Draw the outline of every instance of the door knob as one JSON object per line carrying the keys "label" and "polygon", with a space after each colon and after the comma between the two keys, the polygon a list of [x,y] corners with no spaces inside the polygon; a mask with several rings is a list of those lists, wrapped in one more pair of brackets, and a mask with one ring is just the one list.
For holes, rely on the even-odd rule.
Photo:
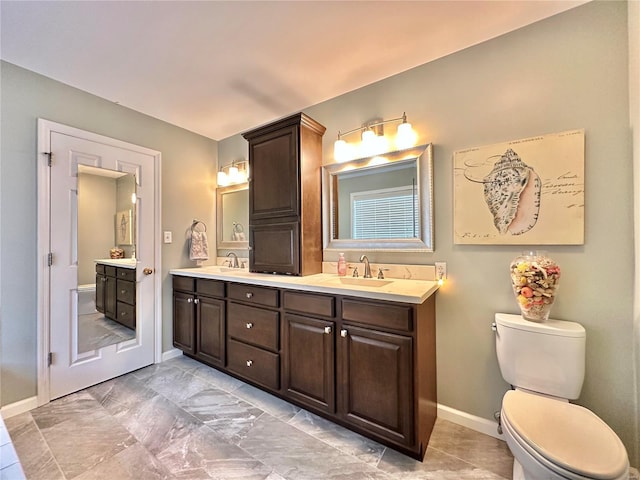
{"label": "door knob", "polygon": [[153,269],[147,267],[143,269],[143,273],[146,275],[149,275],[153,273]]}

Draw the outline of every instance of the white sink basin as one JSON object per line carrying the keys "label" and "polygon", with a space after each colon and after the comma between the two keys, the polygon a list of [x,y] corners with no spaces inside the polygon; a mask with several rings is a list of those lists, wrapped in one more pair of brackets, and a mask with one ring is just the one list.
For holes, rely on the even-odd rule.
{"label": "white sink basin", "polygon": [[[339,277],[338,282],[343,285],[347,285],[378,288],[383,286],[388,285],[394,281],[374,278],[350,277]],[[336,278],[331,280],[335,282]]]}
{"label": "white sink basin", "polygon": [[211,273],[240,273],[247,272],[247,269],[235,268],[228,267],[224,266],[206,266],[201,268],[203,269],[201,270]]}

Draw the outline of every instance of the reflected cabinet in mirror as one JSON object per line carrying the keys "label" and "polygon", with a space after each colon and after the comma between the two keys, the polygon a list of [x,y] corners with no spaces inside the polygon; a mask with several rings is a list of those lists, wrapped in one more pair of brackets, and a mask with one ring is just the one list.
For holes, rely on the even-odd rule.
{"label": "reflected cabinet in mirror", "polygon": [[432,144],[408,149],[323,167],[323,198],[324,244],[325,250],[346,251],[350,250],[385,251],[397,250],[423,252],[433,251],[433,185]]}
{"label": "reflected cabinet in mirror", "polygon": [[249,196],[247,183],[236,185],[217,188],[217,248],[226,249],[248,249],[248,236]]}

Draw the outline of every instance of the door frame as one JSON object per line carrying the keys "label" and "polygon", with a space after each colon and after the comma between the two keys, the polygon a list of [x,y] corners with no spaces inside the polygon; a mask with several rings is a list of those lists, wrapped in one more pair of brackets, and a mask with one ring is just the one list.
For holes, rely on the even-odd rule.
{"label": "door frame", "polygon": [[50,208],[50,169],[48,165],[49,157],[47,153],[51,151],[50,136],[52,131],[119,148],[123,148],[154,157],[154,232],[153,241],[155,270],[154,275],[154,363],[160,363],[162,359],[162,301],[161,226],[161,152],[44,119],[37,118],[37,186],[38,190],[37,211],[37,341],[37,405],[40,406],[50,401],[49,367],[48,362],[50,331],[50,279],[48,261],[48,255],[50,251],[50,231],[51,227]]}

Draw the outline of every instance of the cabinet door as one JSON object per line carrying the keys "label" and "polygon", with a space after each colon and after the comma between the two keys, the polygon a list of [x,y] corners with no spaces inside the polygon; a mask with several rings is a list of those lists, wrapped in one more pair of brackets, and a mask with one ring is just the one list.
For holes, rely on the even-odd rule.
{"label": "cabinet door", "polygon": [[195,354],[195,343],[194,339],[195,329],[195,319],[194,296],[192,295],[180,292],[174,292],[173,301],[173,342],[174,346],[182,350],[186,353],[191,354]]}
{"label": "cabinet door", "polygon": [[225,301],[204,297],[195,298],[197,315],[196,318],[196,357],[208,363],[220,366],[224,366],[225,354]]}
{"label": "cabinet door", "polygon": [[300,242],[299,237],[300,226],[298,222],[287,222],[283,223],[260,225],[250,225],[249,237],[250,251],[250,268],[251,272],[284,273],[296,275],[300,274]]}
{"label": "cabinet door", "polygon": [[115,276],[107,276],[106,277],[104,293],[104,315],[109,318],[113,319],[117,319],[117,287],[116,280]]}
{"label": "cabinet door", "polygon": [[106,278],[105,274],[96,273],[96,291],[95,304],[97,312],[105,313],[105,301],[104,297]]}
{"label": "cabinet door", "polygon": [[404,336],[351,326],[345,324],[338,340],[339,355],[341,360],[340,383],[340,416],[349,423],[403,446],[413,445],[414,429],[412,347],[412,338]]}
{"label": "cabinet door", "polygon": [[287,396],[302,403],[329,413],[335,413],[335,343],[334,322],[285,313],[284,348],[284,386]]}
{"label": "cabinet door", "polygon": [[251,223],[256,220],[268,219],[299,215],[298,126],[288,126],[275,131],[250,140],[249,145],[249,155],[251,178],[251,186],[249,190],[249,218]]}

